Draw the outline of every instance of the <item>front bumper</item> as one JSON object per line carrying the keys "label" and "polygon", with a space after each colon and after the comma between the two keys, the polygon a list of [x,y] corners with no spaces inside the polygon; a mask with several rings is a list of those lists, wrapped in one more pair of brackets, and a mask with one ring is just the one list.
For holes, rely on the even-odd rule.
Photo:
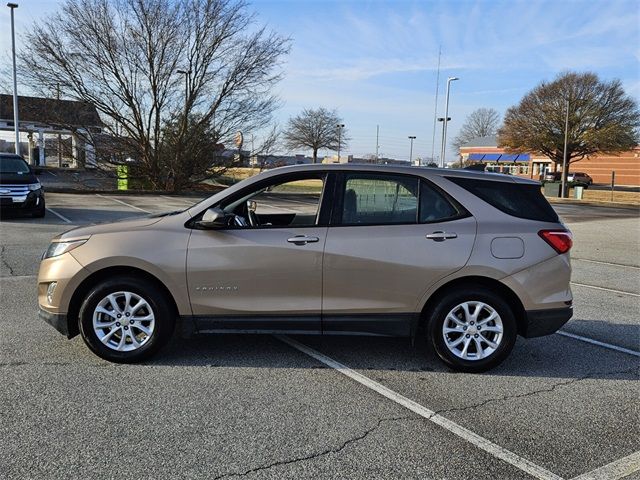
{"label": "front bumper", "polygon": [[38,189],[38,190],[26,192],[26,195],[20,196],[15,195],[9,196],[3,196],[0,199],[0,210],[7,213],[16,212],[29,212],[36,211],[44,202],[44,189]]}
{"label": "front bumper", "polygon": [[538,310],[526,311],[526,321],[524,329],[521,333],[523,337],[528,338],[538,337],[548,335],[554,333],[564,325],[573,315],[573,307],[562,308]]}
{"label": "front bumper", "polygon": [[52,313],[40,308],[39,313],[39,319],[47,323],[53,327],[59,332],[64,335],[68,338],[72,338],[72,335],[70,335],[68,325],[67,318],[67,314]]}

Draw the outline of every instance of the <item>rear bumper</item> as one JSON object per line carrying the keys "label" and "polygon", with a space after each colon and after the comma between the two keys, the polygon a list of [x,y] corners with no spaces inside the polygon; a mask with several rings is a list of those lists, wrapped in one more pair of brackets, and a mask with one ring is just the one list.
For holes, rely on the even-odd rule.
{"label": "rear bumper", "polygon": [[67,319],[67,314],[60,314],[52,313],[40,308],[39,313],[39,319],[47,323],[53,327],[59,332],[64,335],[68,338],[71,338],[69,331]]}
{"label": "rear bumper", "polygon": [[568,322],[573,314],[573,307],[560,308],[540,310],[526,311],[526,325],[522,335],[526,338],[538,337],[551,334],[555,332]]}

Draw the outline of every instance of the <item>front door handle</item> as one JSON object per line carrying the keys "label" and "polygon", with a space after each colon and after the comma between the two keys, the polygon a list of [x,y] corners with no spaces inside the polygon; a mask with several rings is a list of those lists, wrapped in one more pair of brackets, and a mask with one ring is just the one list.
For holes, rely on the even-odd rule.
{"label": "front door handle", "polygon": [[437,231],[426,235],[426,238],[429,239],[440,242],[445,240],[448,239],[452,239],[457,238],[457,234],[456,233],[452,233],[440,231]]}
{"label": "front door handle", "polygon": [[298,235],[289,238],[288,237],[287,242],[296,244],[297,245],[304,245],[308,243],[315,243],[319,241],[319,237],[312,237],[304,235]]}

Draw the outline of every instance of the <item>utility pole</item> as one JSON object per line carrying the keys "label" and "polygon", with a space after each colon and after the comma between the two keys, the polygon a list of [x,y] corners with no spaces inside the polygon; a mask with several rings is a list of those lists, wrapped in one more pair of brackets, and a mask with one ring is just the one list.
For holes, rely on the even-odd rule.
{"label": "utility pole", "polygon": [[408,137],[410,140],[410,155],[409,162],[411,166],[412,164],[412,156],[413,146],[413,142],[416,138],[416,136],[408,136]]}
{"label": "utility pole", "polygon": [[[58,168],[62,168],[62,144],[61,133],[58,133],[57,138],[57,150],[58,164]],[[58,82],[56,86],[56,98],[59,102],[61,94],[60,87],[60,83]],[[59,108],[59,104],[58,107],[56,108]]]}
{"label": "utility pole", "polygon": [[379,156],[379,125],[377,125],[376,128],[376,155],[375,159],[377,165],[378,162]]}
{"label": "utility pole", "polygon": [[[18,105],[17,78],[15,43],[14,11],[18,7],[18,3],[10,3],[7,4],[11,11],[11,27],[12,49],[13,71],[13,100],[14,120],[15,142],[15,153],[21,156],[20,141],[19,120]],[[31,159],[29,157],[29,163],[31,163]]]}
{"label": "utility pole", "polygon": [[443,118],[443,130],[441,150],[441,165],[443,169],[445,165],[446,140],[447,132],[447,124],[450,119],[448,116],[448,112],[450,91],[450,86],[451,82],[460,79],[457,77],[449,77],[447,81],[446,97],[445,106],[445,115]]}
{"label": "utility pole", "polygon": [[440,66],[441,62],[441,46],[440,44],[438,59],[437,73],[436,84],[436,89],[434,107],[434,115],[432,137],[432,142],[431,161],[434,161],[435,149],[436,124],[437,116],[438,97],[439,91]]}
{"label": "utility pole", "polygon": [[338,163],[340,163],[340,159],[341,141],[341,130],[346,126],[343,124],[339,124],[337,125],[338,131]]}

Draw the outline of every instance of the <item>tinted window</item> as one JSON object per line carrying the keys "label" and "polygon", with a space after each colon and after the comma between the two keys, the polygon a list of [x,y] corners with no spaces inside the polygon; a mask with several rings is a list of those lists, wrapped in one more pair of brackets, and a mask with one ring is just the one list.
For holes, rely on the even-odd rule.
{"label": "tinted window", "polygon": [[29,173],[29,168],[27,163],[21,158],[17,156],[0,156],[0,173],[20,173],[22,174]]}
{"label": "tinted window", "polygon": [[415,223],[417,218],[418,197],[418,178],[402,176],[387,176],[350,174],[345,177],[345,186],[341,219],[341,223],[350,225],[359,224],[392,224]]}
{"label": "tinted window", "polygon": [[463,212],[461,207],[457,208],[440,192],[426,182],[422,180],[420,195],[420,210],[419,219],[421,223],[443,221],[454,218],[459,217]]}
{"label": "tinted window", "polygon": [[447,177],[450,181],[462,187],[496,208],[508,214],[516,217],[548,222],[559,222],[558,216],[542,194],[539,185],[523,184],[508,182],[482,180],[465,178]]}

